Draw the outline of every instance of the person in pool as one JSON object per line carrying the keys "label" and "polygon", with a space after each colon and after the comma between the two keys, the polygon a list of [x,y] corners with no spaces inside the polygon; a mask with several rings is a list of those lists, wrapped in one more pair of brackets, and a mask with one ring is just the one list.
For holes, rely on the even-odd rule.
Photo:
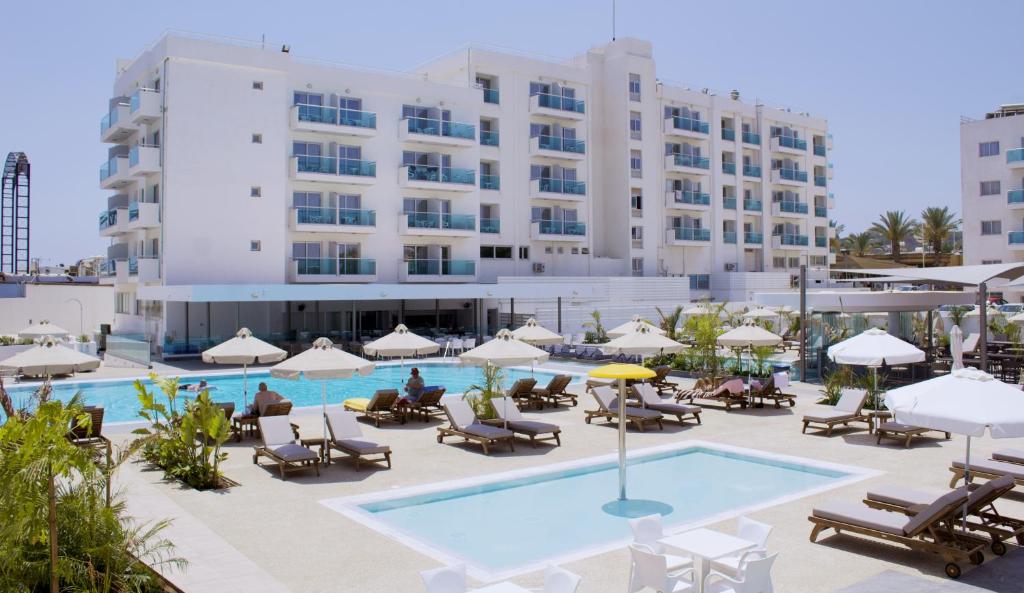
{"label": "person in pool", "polygon": [[249,413],[258,416],[263,414],[267,406],[271,404],[278,403],[286,399],[275,391],[270,391],[265,382],[261,382],[258,386],[259,390],[254,396],[253,401],[249,409]]}
{"label": "person in pool", "polygon": [[404,400],[407,402],[416,402],[423,393],[425,383],[419,372],[418,368],[411,368],[410,377],[404,387],[405,395]]}

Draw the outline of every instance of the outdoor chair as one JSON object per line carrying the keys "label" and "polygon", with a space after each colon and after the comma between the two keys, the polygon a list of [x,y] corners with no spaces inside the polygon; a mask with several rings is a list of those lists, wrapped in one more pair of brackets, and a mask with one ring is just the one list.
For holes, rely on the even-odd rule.
{"label": "outdoor chair", "polygon": [[319,477],[319,455],[310,449],[295,443],[294,432],[287,416],[278,416],[266,417],[258,417],[258,423],[262,445],[254,447],[253,463],[258,464],[259,457],[266,457],[278,464],[282,480],[286,478],[286,472],[297,471],[313,468]]}
{"label": "outdoor chair", "polygon": [[716,558],[710,563],[713,569],[738,578],[743,572],[743,568],[746,562],[753,558],[767,556],[766,547],[767,540],[772,530],[772,526],[741,515],[738,519],[736,536],[740,538],[755,543],[755,547],[733,555]]}
{"label": "outdoor chair", "polygon": [[[972,479],[981,478],[992,480],[1005,476],[1011,477],[1019,485],[1024,486],[1024,465],[1002,461],[984,460],[971,460],[969,470]],[[949,469],[954,474],[949,484],[952,489],[958,481],[964,478],[965,470],[963,461],[953,461]]]}
{"label": "outdoor chair", "polygon": [[554,565],[549,565],[545,567],[544,578],[544,584],[542,588],[527,589],[532,593],[575,593],[577,590],[581,581],[581,577],[573,573]]}
{"label": "outdoor chair", "polygon": [[450,426],[446,427],[438,427],[437,443],[443,443],[444,437],[449,436],[461,437],[466,441],[473,441],[481,444],[485,455],[489,454],[490,447],[502,444],[507,444],[510,450],[514,452],[514,435],[511,431],[479,422],[469,403],[462,399],[449,398],[447,402],[442,404],[449,422]]}
{"label": "outdoor chair", "polygon": [[667,378],[671,371],[671,367],[667,365],[662,365],[654,369],[656,375],[648,380],[648,383],[655,388],[656,388],[659,395],[667,390],[674,393],[678,390],[678,386],[674,383],[668,381]]}
{"label": "outdoor chair", "polygon": [[290,400],[285,399],[279,402],[268,404],[264,409],[262,415],[253,414],[248,412],[232,416],[232,429],[236,442],[240,442],[245,434],[256,435],[259,431],[258,421],[259,417],[287,416],[289,415],[293,405]]}
{"label": "outdoor chair", "polygon": [[[778,553],[766,556],[761,553],[754,554],[760,554],[760,558],[753,555],[748,557],[740,567],[735,578],[726,574],[713,570],[705,577],[703,590],[736,593],[771,593],[773,589],[770,571]],[[716,581],[718,586],[713,588],[708,585]]]}
{"label": "outdoor chair", "polygon": [[[617,419],[619,415],[618,398],[611,386],[598,386],[590,390],[598,406],[596,410],[586,410],[585,423],[590,424],[593,418],[605,418],[609,423]],[[659,429],[663,431],[662,414],[656,411],[626,405],[625,410],[626,420],[634,425],[639,431],[644,432],[646,423],[656,423]]]}
{"label": "outdoor chair", "polygon": [[350,398],[343,403],[344,410],[361,413],[362,417],[373,420],[375,426],[379,427],[382,420],[396,421],[401,424],[405,424],[405,412],[397,406],[400,395],[397,390],[389,389],[387,390],[377,390],[371,398]]}
{"label": "outdoor chair", "polygon": [[111,464],[112,450],[112,445],[110,440],[102,434],[104,411],[103,406],[85,406],[82,411],[90,417],[90,426],[87,428],[78,424],[77,419],[73,419],[67,437],[72,443],[79,447],[96,451],[104,454],[107,465]]}
{"label": "outdoor chair", "polygon": [[509,430],[515,434],[520,434],[529,438],[531,446],[535,448],[537,441],[555,440],[556,446],[560,446],[560,428],[557,424],[527,420],[521,413],[515,402],[510,398],[505,397],[501,398],[491,398],[490,403],[495,412],[497,418],[492,420],[486,420],[485,423],[493,426],[497,426]]}
{"label": "outdoor chair", "polygon": [[425,587],[426,593],[466,593],[467,589],[466,578],[466,569],[464,564],[444,567],[420,572],[420,575]]}
{"label": "outdoor chair", "polygon": [[522,378],[517,380],[506,392],[505,396],[513,399],[521,409],[526,406],[532,406],[538,409],[543,409],[544,401],[538,396],[534,395],[533,391],[536,385],[536,380],[532,378]]}
{"label": "outdoor chair", "polygon": [[781,408],[781,403],[788,402],[791,407],[795,406],[795,395],[785,393],[776,385],[775,376],[771,374],[759,388],[760,389],[752,390],[752,397],[760,399],[762,404],[765,399],[772,400],[776,409]]}
{"label": "outdoor chair", "polygon": [[354,413],[341,411],[333,411],[326,414],[327,427],[329,432],[328,449],[325,453],[325,463],[331,464],[331,449],[336,450],[353,458],[356,471],[360,470],[361,461],[382,461],[386,463],[388,468],[392,468],[391,459],[391,448],[387,446],[364,440],[362,432]]}
{"label": "outdoor chair", "polygon": [[533,397],[548,401],[553,407],[557,407],[564,402],[576,406],[578,403],[576,395],[565,390],[572,381],[571,375],[556,375],[551,379],[546,387],[542,388],[535,387],[530,391]]}
{"label": "outdoor chair", "polygon": [[846,426],[851,422],[865,422],[870,428],[871,422],[869,417],[863,413],[863,407],[866,402],[868,395],[866,390],[843,389],[841,397],[833,409],[820,405],[821,411],[803,416],[803,434],[809,427],[816,428],[824,428],[827,436],[831,436],[833,428],[839,424]]}
{"label": "outdoor chair", "polygon": [[[881,423],[875,429],[875,433],[877,437],[876,444],[880,444],[882,439],[885,438],[903,442],[905,448],[909,448],[913,437],[922,435],[932,430],[927,428],[912,426],[890,420]],[[942,432],[947,440],[951,438],[951,433],[943,431],[935,431]]]}
{"label": "outdoor chair", "polygon": [[683,424],[686,419],[695,419],[698,425],[702,423],[700,416],[702,410],[699,406],[663,401],[655,387],[648,383],[637,383],[630,387],[645,409],[653,410],[668,416],[675,416],[679,424]]}
{"label": "outdoor chair", "polygon": [[672,593],[690,590],[694,575],[694,569],[690,567],[675,571],[669,571],[667,559],[665,555],[655,553],[649,547],[635,543],[629,545],[631,557],[630,584],[629,591],[633,593],[646,589],[664,593]]}
{"label": "outdoor chair", "polygon": [[441,400],[445,393],[446,388],[442,386],[432,386],[424,389],[419,398],[415,401],[409,403],[409,413],[415,415],[419,415],[424,422],[428,422],[432,415],[443,415],[444,411],[441,405]]}
{"label": "outdoor chair", "polygon": [[653,514],[629,520],[633,536],[633,543],[645,546],[655,553],[665,555],[668,570],[679,570],[693,565],[692,558],[667,554],[659,540],[665,537],[662,518],[661,514]]}
{"label": "outdoor chair", "polygon": [[1004,449],[995,451],[992,455],[992,460],[1024,465],[1024,450],[1018,449]]}

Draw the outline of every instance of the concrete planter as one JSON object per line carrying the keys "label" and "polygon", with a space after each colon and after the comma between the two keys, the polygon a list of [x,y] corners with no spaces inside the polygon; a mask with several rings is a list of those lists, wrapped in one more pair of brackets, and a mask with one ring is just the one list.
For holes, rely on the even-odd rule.
{"label": "concrete planter", "polygon": [[83,343],[75,341],[70,344],[76,351],[84,353],[91,356],[97,356],[97,343],[93,341]]}

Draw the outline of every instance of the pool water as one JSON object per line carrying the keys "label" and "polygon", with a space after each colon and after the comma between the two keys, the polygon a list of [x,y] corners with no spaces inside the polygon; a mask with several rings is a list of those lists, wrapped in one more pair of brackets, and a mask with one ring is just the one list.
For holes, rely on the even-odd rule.
{"label": "pool water", "polygon": [[[102,405],[105,409],[104,422],[140,421],[137,393],[131,380],[94,382],[54,383],[53,390],[55,397],[67,401],[77,392],[81,392],[87,405]],[[413,365],[407,362],[403,365],[396,364],[378,364],[371,375],[327,382],[327,404],[338,404],[351,397],[370,397],[377,389],[402,389]],[[295,407],[322,405],[321,382],[302,379],[297,381],[272,378],[266,370],[249,372],[248,390],[250,403],[260,382],[266,382],[269,388],[291,400]],[[448,394],[462,393],[471,386],[483,383],[483,368],[437,363],[416,363],[427,386],[442,385]],[[192,375],[182,377],[181,384],[195,384],[204,379],[208,380],[211,398],[218,402],[234,402],[239,412],[243,406],[243,377],[241,373],[228,374]],[[531,376],[530,370],[504,369],[504,387],[508,389],[516,379]],[[15,387],[8,390],[16,404],[28,399],[35,387]],[[537,370],[533,375],[539,385],[545,385],[555,375]],[[182,397],[192,397],[194,393],[181,391]],[[154,389],[149,380],[145,379],[147,387]]]}
{"label": "pool water", "polygon": [[[407,541],[408,546],[434,548],[444,557],[465,562],[480,573],[501,578],[522,569],[623,543],[632,536],[628,519],[605,512],[602,507],[617,497],[617,464],[609,460],[580,467],[477,485],[396,498],[351,503],[347,512],[344,500],[329,500],[322,503]],[[779,501],[784,497],[826,487],[851,477],[851,473],[702,446],[687,446],[630,459],[628,470],[629,498],[661,502],[666,527],[690,524],[732,511]]]}

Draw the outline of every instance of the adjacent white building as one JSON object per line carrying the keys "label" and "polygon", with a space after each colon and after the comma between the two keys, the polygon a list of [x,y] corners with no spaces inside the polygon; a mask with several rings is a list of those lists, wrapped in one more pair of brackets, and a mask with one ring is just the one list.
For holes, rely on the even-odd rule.
{"label": "adjacent white building", "polygon": [[[981,120],[963,118],[960,125],[962,218],[964,264],[985,264],[1024,261],[1024,104],[1004,105],[989,113]],[[1022,291],[1007,291],[1003,295],[1006,299],[1021,300]]]}
{"label": "adjacent white building", "polygon": [[487,49],[465,48],[407,73],[387,73],[300,59],[285,51],[173,36],[165,37],[134,60],[121,61],[99,139],[110,146],[99,184],[112,193],[100,218],[100,234],[111,237],[106,275],[116,288],[116,332],[145,334],[174,351],[180,342],[223,337],[243,323],[259,333],[323,332],[344,335],[383,328],[397,320],[482,333],[523,314],[539,314],[565,298],[566,320],[617,293],[594,278],[634,282],[632,308],[670,307],[697,297],[748,301],[753,290],[788,287],[802,262],[816,279],[827,278],[831,167],[827,160],[831,142],[825,119],[742,101],[737,91],[724,96],[660,83],[649,42],[623,38],[561,63]]}

